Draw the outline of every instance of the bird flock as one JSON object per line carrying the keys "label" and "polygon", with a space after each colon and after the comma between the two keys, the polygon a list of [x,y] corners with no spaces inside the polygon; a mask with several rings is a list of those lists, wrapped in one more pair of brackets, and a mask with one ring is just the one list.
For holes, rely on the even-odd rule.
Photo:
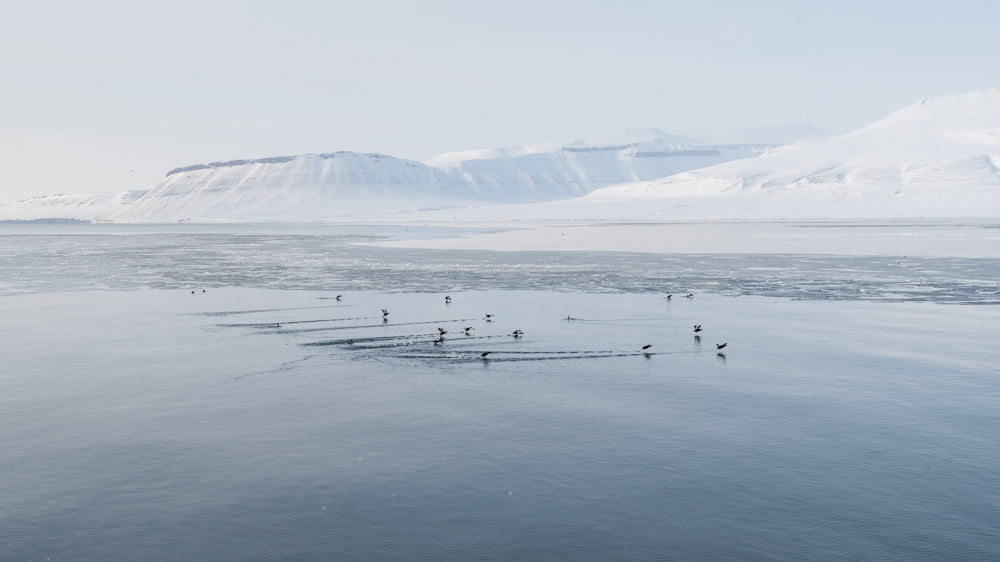
{"label": "bird flock", "polygon": [[[435,346],[443,346],[446,342],[446,336],[450,331],[443,327],[436,327],[437,333],[431,342]],[[646,343],[638,347],[636,352],[648,358],[653,354],[653,344]],[[701,334],[704,329],[702,324],[693,324],[694,342],[699,345],[701,341]],[[477,350],[478,357],[484,361],[490,360],[491,356],[496,356],[497,350]],[[715,343],[715,350],[721,361],[726,359],[723,350],[727,349],[728,342]],[[512,339],[519,340],[525,336],[525,332],[520,329],[516,329],[506,334]],[[470,325],[464,325],[461,329],[461,334],[471,338],[476,328]],[[386,308],[380,308],[381,316],[384,324],[389,323],[390,311]],[[481,320],[492,324],[496,319],[496,315],[492,313],[485,313]],[[450,295],[444,297],[444,305],[451,305],[453,299]],[[568,321],[581,320],[568,314],[564,319]],[[354,339],[338,341],[352,345],[356,343]],[[693,293],[688,293],[683,296],[689,300],[694,297]],[[344,296],[339,294],[335,297],[338,302],[342,302]],[[667,300],[671,300],[673,295],[668,293],[666,296]],[[281,323],[274,323],[274,327],[281,327]],[[602,352],[601,353],[611,354],[614,352]]]}

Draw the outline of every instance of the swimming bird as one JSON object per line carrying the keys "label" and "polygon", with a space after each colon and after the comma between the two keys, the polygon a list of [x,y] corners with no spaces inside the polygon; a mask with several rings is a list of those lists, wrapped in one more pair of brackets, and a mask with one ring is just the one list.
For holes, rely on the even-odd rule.
{"label": "swimming bird", "polygon": [[728,344],[726,343],[720,343],[722,344],[717,344],[716,347],[717,350],[721,350],[725,348]]}
{"label": "swimming bird", "polygon": [[444,342],[444,338],[440,336],[434,340],[433,339],[433,344],[438,345]]}
{"label": "swimming bird", "polygon": [[466,335],[471,335],[471,331],[475,329],[475,328],[470,326],[464,328],[464,331]]}
{"label": "swimming bird", "polygon": [[485,318],[488,322],[492,322],[494,318],[495,315],[493,314],[487,313],[486,315],[485,313]]}
{"label": "swimming bird", "polygon": [[702,327],[699,323],[699,325],[694,325],[694,332],[700,332],[702,331]]}

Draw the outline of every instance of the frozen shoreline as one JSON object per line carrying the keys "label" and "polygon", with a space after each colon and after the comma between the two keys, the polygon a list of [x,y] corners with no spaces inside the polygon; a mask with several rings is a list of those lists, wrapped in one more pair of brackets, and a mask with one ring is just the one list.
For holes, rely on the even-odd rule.
{"label": "frozen shoreline", "polygon": [[528,251],[582,251],[699,254],[753,253],[758,254],[801,254],[910,256],[972,258],[1000,258],[1000,221],[989,219],[967,219],[895,220],[623,222],[557,221],[519,221],[460,223],[434,223],[435,226],[473,228],[489,231],[450,237],[418,238],[372,242],[366,244],[384,247],[457,250]]}

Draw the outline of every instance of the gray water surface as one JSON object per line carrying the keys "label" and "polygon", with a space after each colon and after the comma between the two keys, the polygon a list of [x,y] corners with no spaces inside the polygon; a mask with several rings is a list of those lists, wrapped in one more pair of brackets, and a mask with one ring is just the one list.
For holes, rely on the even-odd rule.
{"label": "gray water surface", "polygon": [[154,233],[119,235],[89,231],[42,236],[8,232],[3,241],[0,383],[0,558],[7,560],[380,560],[413,559],[745,560],[918,559],[991,560],[1000,557],[1000,363],[995,261],[807,256],[668,256],[402,251],[354,247],[351,242],[379,238],[379,232],[299,233]]}

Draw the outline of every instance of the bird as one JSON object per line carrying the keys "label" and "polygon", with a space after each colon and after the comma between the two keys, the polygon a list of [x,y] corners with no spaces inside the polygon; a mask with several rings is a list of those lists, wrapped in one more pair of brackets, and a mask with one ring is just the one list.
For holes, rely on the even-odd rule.
{"label": "bird", "polygon": [[672,299],[672,294],[668,293],[666,296],[667,301]]}
{"label": "bird", "polygon": [[475,329],[474,327],[469,326],[464,328],[464,331],[466,335],[471,335],[471,331]]}
{"label": "bird", "polygon": [[442,336],[447,333],[447,330],[438,327],[439,334]]}
{"label": "bird", "polygon": [[699,325],[694,325],[694,332],[700,332],[702,331],[702,327],[699,323]]}
{"label": "bird", "polygon": [[384,308],[381,310],[383,317],[387,317],[389,314],[389,313],[386,308],[385,310]]}
{"label": "bird", "polygon": [[517,338],[523,335],[523,333],[522,331],[518,329],[511,333],[512,336],[516,338]]}
{"label": "bird", "polygon": [[337,301],[341,301],[342,299],[342,295],[337,295],[336,298]]}
{"label": "bird", "polygon": [[689,293],[684,296],[687,298],[693,298],[693,293]]}
{"label": "bird", "polygon": [[353,344],[354,342],[354,340],[352,339],[348,339],[347,342],[349,344]]}
{"label": "bird", "polygon": [[487,313],[486,315],[485,313],[485,318],[488,322],[492,322],[494,318],[495,315],[493,314]]}
{"label": "bird", "polygon": [[721,350],[725,348],[728,344],[726,343],[720,343],[722,344],[717,344],[716,347],[717,350]]}
{"label": "bird", "polygon": [[444,338],[440,336],[434,340],[433,339],[433,344],[438,345],[444,342]]}
{"label": "bird", "polygon": [[486,352],[481,353],[480,357],[484,359],[488,358],[487,357],[491,352],[488,351]]}
{"label": "bird", "polygon": [[644,351],[645,351],[651,348],[653,346],[650,344],[645,344],[647,345],[643,345],[641,349]]}
{"label": "bird", "polygon": [[275,323],[275,327],[280,328],[281,326],[281,324],[279,323]]}
{"label": "bird", "polygon": [[450,303],[452,300],[453,299],[449,296],[445,296],[445,301],[446,303]]}

